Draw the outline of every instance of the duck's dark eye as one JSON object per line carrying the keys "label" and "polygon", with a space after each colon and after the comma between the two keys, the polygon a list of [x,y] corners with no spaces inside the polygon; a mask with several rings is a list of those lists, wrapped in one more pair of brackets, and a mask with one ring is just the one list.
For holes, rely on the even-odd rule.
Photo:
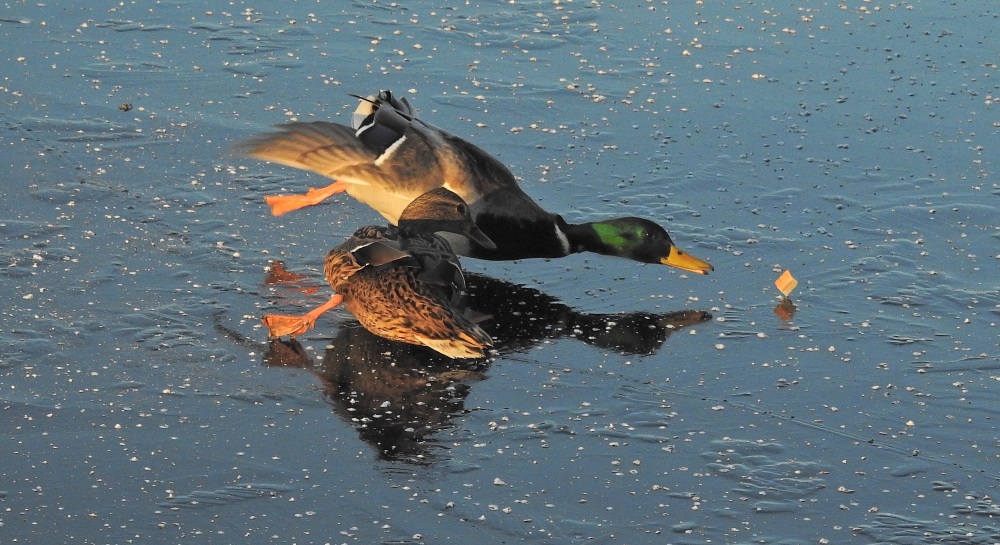
{"label": "duck's dark eye", "polygon": [[456,210],[460,215],[464,215],[468,212],[467,211],[466,205],[462,204],[458,204],[460,205],[456,205]]}

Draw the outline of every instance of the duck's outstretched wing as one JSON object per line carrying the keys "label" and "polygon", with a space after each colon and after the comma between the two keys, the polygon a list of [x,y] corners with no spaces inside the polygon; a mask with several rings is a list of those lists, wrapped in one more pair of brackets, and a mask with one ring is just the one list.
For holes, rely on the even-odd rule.
{"label": "duck's outstretched wing", "polygon": [[236,152],[259,159],[314,172],[330,178],[356,185],[377,185],[389,183],[374,163],[378,155],[357,138],[353,130],[343,125],[329,122],[301,122],[277,125],[278,130],[260,135],[239,144],[235,148]]}

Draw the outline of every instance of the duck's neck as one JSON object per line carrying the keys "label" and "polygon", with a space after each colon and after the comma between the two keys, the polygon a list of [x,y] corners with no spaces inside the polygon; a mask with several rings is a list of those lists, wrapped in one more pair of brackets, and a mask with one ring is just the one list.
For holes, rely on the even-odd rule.
{"label": "duck's neck", "polygon": [[606,255],[617,255],[615,249],[604,241],[598,231],[601,225],[597,222],[590,222],[578,224],[569,223],[559,217],[555,227],[565,240],[568,249],[567,254],[571,253],[590,252]]}

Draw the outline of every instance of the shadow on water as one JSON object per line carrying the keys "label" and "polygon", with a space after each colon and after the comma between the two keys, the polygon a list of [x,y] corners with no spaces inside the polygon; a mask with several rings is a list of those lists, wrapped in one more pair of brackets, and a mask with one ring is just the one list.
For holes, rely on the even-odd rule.
{"label": "shadow on water", "polygon": [[[425,347],[390,341],[370,333],[352,319],[339,325],[336,335],[328,344],[321,361],[317,365],[298,341],[271,340],[263,358],[264,365],[274,367],[298,367],[313,373],[323,385],[323,391],[336,413],[356,426],[361,438],[373,446],[382,460],[430,465],[444,447],[434,436],[453,426],[452,419],[468,412],[463,403],[474,385],[484,379],[491,360],[452,360]],[[492,316],[483,326],[493,337],[499,356],[525,351],[545,340],[572,337],[594,346],[627,355],[655,353],[673,331],[711,319],[706,311],[690,310],[657,314],[645,312],[613,314],[584,314],[535,289],[473,273],[467,277],[470,305],[475,311]]]}
{"label": "shadow on water", "polygon": [[571,337],[598,348],[610,350],[626,355],[650,355],[656,352],[673,332],[688,326],[710,320],[712,314],[701,310],[686,310],[662,313],[639,312],[606,314],[590,314],[577,311],[555,298],[536,289],[499,280],[481,274],[467,274],[467,283],[471,307],[478,312],[491,315],[493,319],[482,325],[492,336],[501,354],[523,351],[544,340]]}

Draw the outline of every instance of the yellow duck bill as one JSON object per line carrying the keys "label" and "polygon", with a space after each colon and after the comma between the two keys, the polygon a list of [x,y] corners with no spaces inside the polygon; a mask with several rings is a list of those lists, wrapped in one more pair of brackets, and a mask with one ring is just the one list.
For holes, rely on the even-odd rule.
{"label": "yellow duck bill", "polygon": [[660,259],[660,263],[684,270],[700,274],[705,275],[714,270],[713,266],[707,262],[700,259],[679,249],[675,246],[671,246],[669,254],[665,257]]}

